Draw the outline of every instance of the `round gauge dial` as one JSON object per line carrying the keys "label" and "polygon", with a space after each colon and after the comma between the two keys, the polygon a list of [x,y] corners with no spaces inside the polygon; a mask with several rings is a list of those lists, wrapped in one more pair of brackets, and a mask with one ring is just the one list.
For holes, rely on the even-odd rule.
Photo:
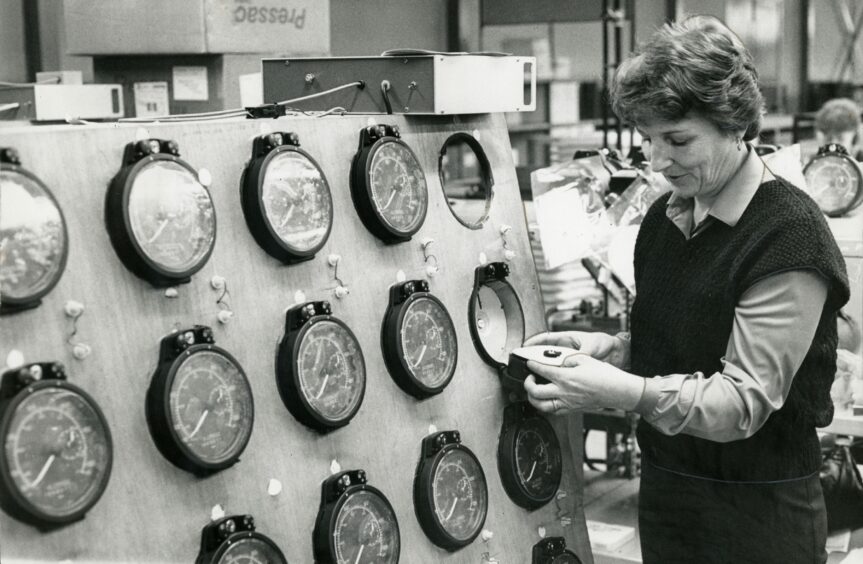
{"label": "round gauge dial", "polygon": [[488,495],[486,478],[482,468],[474,453],[462,445],[458,431],[444,431],[427,436],[423,441],[421,458],[414,482],[414,503],[418,519],[423,530],[433,543],[450,551],[459,549],[471,543],[482,530],[488,511]]}
{"label": "round gauge dial", "polygon": [[863,174],[858,164],[845,154],[839,153],[818,154],[805,168],[804,172],[809,192],[824,213],[830,216],[840,216],[857,206],[863,198]]}
{"label": "round gauge dial", "polygon": [[400,333],[402,349],[402,353],[416,379],[428,388],[437,388],[449,381],[455,370],[457,355],[457,344],[454,325],[448,313],[438,300],[426,296],[415,299],[407,306]]}
{"label": "round gauge dial", "polygon": [[399,141],[386,141],[373,150],[368,171],[369,185],[374,205],[380,218],[393,230],[403,233],[416,233],[425,218],[428,204],[427,183],[423,172],[416,157],[407,145]]}
{"label": "round gauge dial", "polygon": [[358,341],[350,329],[340,320],[330,315],[332,310],[328,301],[301,303],[289,309],[286,315],[286,333],[278,348],[276,364],[276,380],[281,399],[292,415],[302,423],[320,432],[325,433],[348,424],[360,408],[365,393],[366,377],[364,357]]}
{"label": "round gauge dial", "polygon": [[352,198],[359,217],[368,230],[387,244],[392,244],[407,241],[421,228],[426,216],[428,205],[427,181],[418,160],[412,150],[400,138],[398,127],[390,125],[371,125],[361,130],[359,148],[352,161],[350,180]]}
{"label": "round gauge dial", "polygon": [[450,382],[455,372],[458,352],[454,324],[442,302],[428,292],[428,282],[421,280],[413,280],[391,286],[389,304],[382,328],[382,349],[387,368],[394,380],[403,390],[420,399],[440,393]]}
{"label": "round gauge dial", "polygon": [[195,564],[287,564],[285,557],[279,547],[268,537],[256,531],[255,521],[253,515],[231,515],[211,522],[202,529],[200,548]]}
{"label": "round gauge dial", "polygon": [[191,277],[205,265],[214,248],[216,233],[216,213],[209,191],[202,182],[208,183],[204,169],[199,172],[180,158],[177,144],[173,141],[150,139],[131,143],[125,147],[122,167],[112,180],[106,195],[105,221],[112,245],[125,267],[138,276],[157,287],[168,287],[189,282]]}
{"label": "round gauge dial", "polygon": [[215,209],[209,193],[199,182],[195,171],[173,160],[157,160],[147,163],[139,170],[132,181],[128,199],[128,214],[133,237],[145,257],[167,272],[173,274],[182,274],[202,265],[211,253],[215,238]]}
{"label": "round gauge dial", "polygon": [[566,548],[566,542],[564,537],[547,537],[535,544],[532,550],[532,564],[581,564],[581,561],[576,554]]}
{"label": "round gauge dial", "polygon": [[300,251],[308,251],[320,248],[330,232],[332,213],[332,202],[328,183],[319,167],[307,156],[296,151],[284,151],[275,155],[267,165],[262,184],[262,198],[267,219],[271,227],[285,244]]}
{"label": "round gauge dial", "polygon": [[254,537],[250,538],[245,538],[232,542],[218,558],[213,561],[213,564],[287,564],[285,557],[281,552],[269,539]]}
{"label": "round gauge dial", "polygon": [[252,147],[252,157],[243,173],[241,184],[241,202],[247,225],[258,244],[270,255],[286,264],[309,260],[323,247],[331,231],[333,216],[332,196],[328,182],[321,168],[309,154],[299,148],[299,138],[296,133],[275,132],[256,137]]}
{"label": "round gauge dial", "polygon": [[310,407],[325,419],[333,422],[342,420],[355,412],[363,398],[365,383],[365,371],[364,362],[358,343],[353,335],[340,324],[330,320],[322,320],[311,326],[299,346],[299,376],[300,390]]}
{"label": "round gauge dial", "polygon": [[434,473],[432,487],[435,512],[443,529],[457,541],[470,541],[477,535],[485,521],[488,501],[484,474],[476,458],[463,449],[456,448],[448,451],[441,459]]}
{"label": "round gauge dial", "polygon": [[559,484],[561,469],[559,444],[551,426],[545,420],[538,418],[530,418],[524,422],[524,426],[517,430],[515,441],[515,463],[519,478],[525,489],[531,496],[541,499],[551,498],[556,492]]}
{"label": "round gauge dial", "polygon": [[21,392],[6,409],[2,425],[4,453],[0,470],[18,506],[42,524],[62,524],[78,519],[99,500],[107,484],[112,467],[112,442],[106,421],[95,402],[84,392],[68,384],[45,382],[31,386],[32,392]]}
{"label": "round gauge dial", "polygon": [[146,417],[150,433],[159,451],[173,464],[196,475],[205,476],[230,467],[238,461],[250,438],[254,421],[254,404],[250,384],[239,362],[226,351],[214,345],[213,331],[208,327],[199,325],[190,329],[173,333],[162,339],[158,364],[146,396]]}
{"label": "round gauge dial", "polygon": [[219,465],[236,458],[245,447],[251,434],[253,414],[253,403],[251,389],[242,369],[233,359],[222,353],[211,350],[199,350],[193,354],[185,355],[178,366],[170,386],[170,415],[172,427],[179,441],[195,459],[209,465]]}
{"label": "round gauge dial", "polygon": [[335,551],[335,560],[337,564],[386,564],[398,562],[400,551],[400,537],[395,513],[387,500],[373,491],[361,490],[349,495],[335,517],[333,540]]}
{"label": "round gauge dial", "polygon": [[504,413],[504,421],[498,447],[498,466],[504,488],[512,500],[519,505],[531,510],[541,507],[553,499],[558,490],[562,476],[562,455],[559,441],[550,423],[527,404],[522,402],[508,405]]}
{"label": "round gauge dial", "polygon": [[3,164],[0,168],[0,257],[0,298],[4,307],[25,307],[38,304],[40,298],[46,294],[55,286],[62,274],[68,253],[68,242],[65,220],[57,202],[46,186],[35,176],[18,166]]}

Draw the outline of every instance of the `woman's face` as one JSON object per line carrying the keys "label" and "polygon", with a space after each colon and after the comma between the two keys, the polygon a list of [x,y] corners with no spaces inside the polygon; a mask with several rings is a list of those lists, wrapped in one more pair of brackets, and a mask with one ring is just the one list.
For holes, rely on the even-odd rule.
{"label": "woman's face", "polygon": [[637,128],[643,138],[643,151],[653,170],[663,174],[671,184],[673,192],[684,198],[697,197],[701,200],[714,198],[740,166],[746,154],[745,148],[738,149],[736,137],[719,129],[709,121],[691,112],[681,120],[671,122],[659,121],[638,124]]}

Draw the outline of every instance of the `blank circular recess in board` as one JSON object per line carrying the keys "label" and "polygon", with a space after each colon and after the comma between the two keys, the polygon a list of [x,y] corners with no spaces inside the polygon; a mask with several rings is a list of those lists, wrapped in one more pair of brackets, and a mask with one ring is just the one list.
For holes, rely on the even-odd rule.
{"label": "blank circular recess in board", "polygon": [[809,195],[816,201],[823,212],[830,217],[838,217],[844,215],[859,206],[863,199],[863,172],[859,163],[851,157],[843,146],[838,144],[829,144],[820,148],[817,155],[803,168]]}
{"label": "blank circular recess in board", "polygon": [[68,239],[66,223],[58,203],[49,189],[36,175],[21,166],[20,158],[14,149],[3,147],[0,151],[0,314],[12,313],[38,306],[42,298],[54,288],[63,274],[68,254]]}
{"label": "blank circular recess in board", "polygon": [[67,381],[62,364],[46,362],[29,364],[3,374],[0,384],[0,435],[4,445],[3,454],[0,458],[0,505],[11,516],[42,529],[50,529],[81,520],[101,497],[110,478],[113,458],[113,444],[107,421],[95,400],[83,390]]}
{"label": "blank circular recess in board", "polygon": [[212,330],[205,326],[197,326],[164,337],[161,342],[159,362],[146,395],[146,417],[151,436],[162,455],[177,467],[203,477],[225,469],[237,463],[250,438],[254,421],[254,404],[250,384],[239,362],[227,351],[215,345]]}
{"label": "blank circular recess in board", "polygon": [[428,206],[427,182],[422,167],[413,151],[401,138],[401,134],[397,126],[383,125],[370,125],[360,131],[359,148],[352,161],[350,184],[354,205],[361,220],[368,230],[384,242],[390,244],[407,241],[423,226]]}
{"label": "blank circular recess in board", "polygon": [[494,181],[490,163],[482,146],[474,136],[464,132],[458,132],[449,137],[442,146],[438,161],[438,172],[445,199],[451,212],[460,223],[471,229],[480,229],[488,218],[492,202]]}
{"label": "blank circular recess in board", "polygon": [[288,564],[282,550],[268,537],[256,531],[255,521],[251,515],[234,515],[221,518],[206,525],[202,530],[200,550],[195,564],[236,564],[240,563],[259,564]]}
{"label": "blank circular recess in board", "polygon": [[423,440],[421,457],[414,481],[414,503],[417,516],[423,530],[432,542],[441,547],[451,551],[457,550],[473,542],[483,528],[488,512],[488,494],[485,474],[477,458],[471,450],[461,444],[459,431],[443,431],[428,436]]}
{"label": "blank circular recess in board", "polygon": [[244,171],[241,181],[241,202],[246,222],[255,240],[268,254],[287,264],[311,259],[325,244],[331,231],[333,219],[333,203],[329,184],[320,166],[308,153],[301,149],[297,133],[275,132],[257,137],[253,142],[252,157]]}
{"label": "blank circular recess in board", "polygon": [[525,318],[519,298],[507,279],[510,269],[508,263],[496,262],[478,267],[475,271],[474,285],[468,308],[468,323],[474,345],[483,360],[492,367],[499,368],[507,364],[510,352],[523,344],[525,336]]}
{"label": "blank circular recess in board", "polygon": [[382,349],[387,368],[396,383],[406,392],[420,399],[438,394],[448,385],[455,373],[458,353],[457,338],[453,321],[442,302],[429,292],[428,282],[421,280],[412,280],[393,285],[390,289],[389,304],[382,328]]}
{"label": "blank circular recess in board", "polygon": [[303,424],[319,432],[325,433],[347,425],[359,410],[365,394],[366,376],[364,357],[356,336],[344,322],[333,316],[330,303],[326,301],[300,303],[286,312],[285,334],[279,345],[276,362],[276,382],[282,401],[294,417]]}
{"label": "blank circular recess in board", "polygon": [[322,485],[321,503],[313,532],[313,546],[315,561],[336,564],[398,564],[401,545],[398,520],[391,504],[381,491],[368,484],[365,470],[348,470],[336,474],[326,479]]}
{"label": "blank circular recess in board", "polygon": [[180,157],[177,142],[154,139],[146,139],[126,145],[121,169],[111,181],[106,197],[105,218],[111,242],[124,265],[133,273],[157,287],[169,287],[186,282],[205,265],[213,251],[216,235],[216,212],[209,191],[201,182],[197,171]]}

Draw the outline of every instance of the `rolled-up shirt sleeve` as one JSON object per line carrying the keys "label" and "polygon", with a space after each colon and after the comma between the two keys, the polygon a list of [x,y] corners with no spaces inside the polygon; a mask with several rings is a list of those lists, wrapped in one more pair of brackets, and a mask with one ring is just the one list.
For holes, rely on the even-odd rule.
{"label": "rolled-up shirt sleeve", "polygon": [[757,432],[773,412],[781,408],[790,391],[792,380],[809,350],[819,322],[828,292],[828,281],[814,270],[794,270],[772,275],[757,282],[744,292],[736,308],[732,331],[722,363],[723,370],[708,377],[701,373],[664,375],[646,379],[643,395],[636,409],[651,425],[667,435],[683,433],[710,440],[724,442],[747,438]]}

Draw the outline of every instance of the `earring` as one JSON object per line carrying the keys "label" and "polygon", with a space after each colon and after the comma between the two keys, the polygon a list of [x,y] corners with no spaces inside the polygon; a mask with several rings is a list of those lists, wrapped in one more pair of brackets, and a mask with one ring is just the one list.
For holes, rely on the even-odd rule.
{"label": "earring", "polygon": [[742,141],[741,137],[737,137],[736,140],[736,146],[738,151],[742,150],[741,149],[741,145]]}

